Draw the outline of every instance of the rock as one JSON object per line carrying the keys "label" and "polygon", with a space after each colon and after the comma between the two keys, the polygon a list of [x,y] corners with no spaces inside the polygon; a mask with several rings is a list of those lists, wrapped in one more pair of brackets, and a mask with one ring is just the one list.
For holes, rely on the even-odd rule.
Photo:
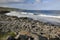
{"label": "rock", "polygon": [[13,36],[10,36],[10,38],[9,36],[7,40],[16,40]]}
{"label": "rock", "polygon": [[29,37],[29,39],[27,40],[34,40],[34,38],[33,37]]}
{"label": "rock", "polygon": [[[40,36],[40,40],[47,40],[48,38],[56,38],[56,36],[59,36],[60,35],[60,26],[57,25],[53,25],[49,23],[43,23],[44,22],[38,21],[38,20],[34,20],[30,18],[27,18],[28,17],[24,18],[24,17],[19,18],[14,16],[7,16],[7,15],[2,15],[2,14],[0,14],[0,21],[3,21],[3,23],[0,22],[0,33],[3,32],[7,33],[7,32],[15,32],[16,33],[16,32],[18,33],[21,32],[21,30],[27,31],[27,32],[30,32],[30,33],[35,33],[36,36],[37,34],[42,36]],[[25,40],[23,39],[23,35],[22,36],[20,36],[22,38],[22,40]],[[33,40],[33,38],[30,38],[30,40]],[[8,21],[8,23],[6,23],[6,21]],[[4,22],[5,22],[5,23]],[[59,34],[59,35],[58,35]],[[27,37],[28,38],[28,37]],[[27,39],[26,40],[27,40]]]}
{"label": "rock", "polygon": [[0,11],[0,15],[1,14],[9,13],[11,11]]}
{"label": "rock", "polygon": [[20,35],[18,39],[16,40],[28,40],[29,37],[25,35]]}
{"label": "rock", "polygon": [[60,40],[59,38],[51,38],[48,40]]}
{"label": "rock", "polygon": [[48,38],[47,37],[39,36],[39,40],[48,40]]}

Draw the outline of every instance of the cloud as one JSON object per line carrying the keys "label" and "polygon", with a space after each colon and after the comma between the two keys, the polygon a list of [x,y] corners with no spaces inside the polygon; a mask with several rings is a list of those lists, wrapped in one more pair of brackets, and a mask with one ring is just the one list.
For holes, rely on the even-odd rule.
{"label": "cloud", "polygon": [[[5,4],[0,4],[0,6],[3,6],[3,7],[21,8],[21,9],[28,9],[28,10],[60,10],[60,0],[41,0],[41,1],[40,0],[38,1],[37,0],[33,0],[34,3],[32,5],[31,2],[32,0],[29,0],[30,3],[19,3],[17,4],[17,3],[11,4],[10,3],[8,4],[8,3]],[[26,1],[26,0],[10,0],[8,2],[16,2],[17,1],[18,2],[19,1],[19,2],[28,2],[28,0]],[[4,0],[4,1],[2,0],[3,2],[7,2],[7,1]],[[0,2],[1,3],[1,1]],[[36,3],[36,2],[38,2]],[[41,1],[42,1],[42,2]],[[39,3],[38,3],[39,2]],[[40,3],[41,2],[41,3]]]}
{"label": "cloud", "polygon": [[13,2],[24,2],[26,0],[0,0],[0,3],[4,3]]}
{"label": "cloud", "polygon": [[8,0],[8,2],[24,2],[26,0]]}
{"label": "cloud", "polygon": [[41,0],[34,0],[39,3]]}
{"label": "cloud", "polygon": [[0,4],[1,3],[7,2],[7,0],[0,0]]}

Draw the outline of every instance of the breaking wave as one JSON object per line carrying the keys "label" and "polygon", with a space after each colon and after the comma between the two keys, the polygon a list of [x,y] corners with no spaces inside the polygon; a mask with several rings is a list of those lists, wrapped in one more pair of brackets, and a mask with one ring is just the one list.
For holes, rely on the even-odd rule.
{"label": "breaking wave", "polygon": [[[33,13],[23,12],[19,12],[11,11],[10,13],[6,13],[6,15],[15,16],[20,17],[24,17],[25,14],[26,16],[26,17],[30,15],[32,15],[33,17],[33,15],[37,16],[46,17],[58,18],[60,18],[60,16],[48,15],[40,13],[41,14],[36,14],[36,15]],[[22,15],[24,16],[21,16]]]}
{"label": "breaking wave", "polygon": [[11,11],[10,13],[6,13],[5,15],[12,16],[23,17],[27,17],[31,18],[35,20],[38,20],[44,22],[49,22],[53,24],[57,24],[60,25],[60,16],[51,15],[41,14],[43,13],[37,14],[25,12],[21,12]]}
{"label": "breaking wave", "polygon": [[60,18],[60,16],[48,15],[41,14],[37,16],[47,17],[58,18]]}

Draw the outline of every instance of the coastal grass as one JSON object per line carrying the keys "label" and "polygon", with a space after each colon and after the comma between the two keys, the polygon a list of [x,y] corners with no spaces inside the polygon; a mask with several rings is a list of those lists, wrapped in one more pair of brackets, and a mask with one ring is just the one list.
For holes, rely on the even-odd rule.
{"label": "coastal grass", "polygon": [[0,40],[6,40],[8,36],[15,36],[17,35],[13,32],[10,32],[6,33],[0,33]]}

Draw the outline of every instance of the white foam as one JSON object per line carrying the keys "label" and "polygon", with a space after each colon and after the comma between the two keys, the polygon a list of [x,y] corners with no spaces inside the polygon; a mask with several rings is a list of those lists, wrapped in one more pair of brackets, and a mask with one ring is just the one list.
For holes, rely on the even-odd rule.
{"label": "white foam", "polygon": [[29,13],[25,12],[21,12],[20,14],[22,14],[25,15],[23,14],[27,15]]}
{"label": "white foam", "polygon": [[[23,17],[26,16],[26,17],[30,15],[31,16],[35,16],[34,15],[33,13],[21,12],[12,11],[9,13],[4,14],[6,15],[15,16],[19,17],[19,16]],[[39,14],[37,15],[35,15],[36,16],[45,17],[56,18],[60,18],[60,16],[55,16],[51,15]]]}
{"label": "white foam", "polygon": [[6,13],[5,15],[16,16],[20,15],[20,13],[19,12],[11,11],[10,13]]}
{"label": "white foam", "polygon": [[56,16],[50,15],[39,14],[41,15],[37,15],[40,16],[45,17],[56,18],[60,18],[60,16]]}
{"label": "white foam", "polygon": [[41,14],[37,15],[39,14],[35,15],[34,14],[34,13],[21,12],[11,11],[10,13],[6,13],[5,15],[12,16],[23,17],[27,17],[32,18],[32,19],[41,21],[45,22],[49,22],[55,24],[56,24],[60,23],[60,16],[56,16],[50,15]]}
{"label": "white foam", "polygon": [[21,12],[12,11],[9,13],[4,14],[7,15],[12,16],[23,17],[29,17],[29,15],[35,15],[33,13]]}

